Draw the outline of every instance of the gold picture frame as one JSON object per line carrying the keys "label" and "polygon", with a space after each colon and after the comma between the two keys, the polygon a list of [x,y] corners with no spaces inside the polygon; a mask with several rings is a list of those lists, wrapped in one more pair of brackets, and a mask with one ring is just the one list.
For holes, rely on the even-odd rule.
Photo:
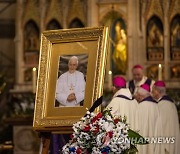
{"label": "gold picture frame", "polygon": [[[59,131],[62,127],[66,131],[65,129],[70,127],[82,117],[85,115],[87,108],[90,108],[94,101],[101,96],[103,92],[103,88],[105,71],[106,60],[108,47],[108,41],[109,31],[108,27],[97,27],[93,28],[78,28],[72,29],[56,30],[44,31],[41,36],[40,54],[38,78],[34,113],[33,128],[38,131]],[[56,87],[58,76],[59,67],[60,58],[67,55],[67,56],[80,55],[88,55],[87,62],[87,69],[86,82],[83,106],[73,107],[58,107],[54,106],[55,100],[56,91]]]}

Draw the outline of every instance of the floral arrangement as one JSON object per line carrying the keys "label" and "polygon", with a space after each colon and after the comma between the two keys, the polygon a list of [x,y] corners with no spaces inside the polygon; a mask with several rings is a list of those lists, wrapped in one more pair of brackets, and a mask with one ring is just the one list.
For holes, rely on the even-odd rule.
{"label": "floral arrangement", "polygon": [[73,125],[73,128],[74,132],[71,136],[71,140],[63,147],[62,152],[64,154],[91,154],[89,153],[96,154],[101,154],[118,153],[122,153],[124,154],[130,152],[137,152],[136,146],[130,142],[129,143],[130,139],[135,137],[138,138],[142,137],[137,133],[131,130],[126,122],[126,118],[118,117],[113,117],[110,111],[112,110],[108,109],[101,113],[101,112],[95,115],[93,112],[91,114],[88,110],[85,116],[81,118],[81,120]]}

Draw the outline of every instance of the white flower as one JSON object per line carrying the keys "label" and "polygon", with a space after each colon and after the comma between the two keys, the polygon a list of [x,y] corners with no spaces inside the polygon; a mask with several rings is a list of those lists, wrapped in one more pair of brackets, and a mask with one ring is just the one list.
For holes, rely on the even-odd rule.
{"label": "white flower", "polygon": [[106,117],[108,121],[113,121],[112,117],[108,115]]}
{"label": "white flower", "polygon": [[64,145],[62,149],[63,153],[64,154],[69,154],[69,150],[70,144],[68,143],[65,145]]}
{"label": "white flower", "polygon": [[90,138],[89,134],[88,134],[84,132],[80,132],[82,133],[78,136],[83,139],[84,138],[87,140],[91,139]]}
{"label": "white flower", "polygon": [[90,112],[88,111],[85,113],[88,115],[90,115]]}
{"label": "white flower", "polygon": [[92,111],[90,114],[93,118],[95,115]]}
{"label": "white flower", "polygon": [[82,116],[81,121],[85,121],[85,119],[87,118],[83,117]]}
{"label": "white flower", "polygon": [[109,122],[105,122],[103,126],[103,128],[107,131],[105,132],[113,131],[114,124],[110,122],[109,124]]}
{"label": "white flower", "polygon": [[102,154],[99,148],[95,147],[93,147],[92,152],[92,154]]}
{"label": "white flower", "polygon": [[105,121],[104,119],[100,119],[98,123],[99,126],[102,127],[104,125]]}
{"label": "white flower", "polygon": [[101,146],[102,145],[102,141],[105,136],[105,133],[100,133],[102,134],[98,134],[96,138],[96,140],[97,146]]}

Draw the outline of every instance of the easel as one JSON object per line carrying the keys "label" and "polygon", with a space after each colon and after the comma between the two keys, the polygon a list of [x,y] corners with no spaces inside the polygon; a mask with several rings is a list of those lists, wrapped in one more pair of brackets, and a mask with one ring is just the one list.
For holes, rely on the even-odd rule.
{"label": "easel", "polygon": [[40,132],[41,143],[42,141],[41,145],[42,143],[42,152],[40,153],[44,154],[48,154],[50,144],[50,140],[51,134],[50,132],[42,132],[41,134]]}
{"label": "easel", "polygon": [[62,126],[64,127],[53,128],[55,129],[49,132],[38,132],[40,133],[39,137],[40,135],[42,147],[42,151],[41,154],[48,154],[49,150],[51,135],[54,134],[71,134],[73,132],[72,127],[73,126]]}

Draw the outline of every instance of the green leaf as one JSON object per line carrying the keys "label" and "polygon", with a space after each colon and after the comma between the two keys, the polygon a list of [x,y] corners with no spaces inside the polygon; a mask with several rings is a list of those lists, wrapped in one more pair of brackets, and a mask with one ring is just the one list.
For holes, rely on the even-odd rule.
{"label": "green leaf", "polygon": [[141,135],[134,131],[130,129],[128,131],[128,136],[132,144],[139,144],[140,145],[149,144],[145,139],[145,138],[141,136]]}
{"label": "green leaf", "polygon": [[122,154],[136,154],[137,151],[138,153],[138,151],[135,145],[130,144],[130,149],[128,149],[122,152]]}

